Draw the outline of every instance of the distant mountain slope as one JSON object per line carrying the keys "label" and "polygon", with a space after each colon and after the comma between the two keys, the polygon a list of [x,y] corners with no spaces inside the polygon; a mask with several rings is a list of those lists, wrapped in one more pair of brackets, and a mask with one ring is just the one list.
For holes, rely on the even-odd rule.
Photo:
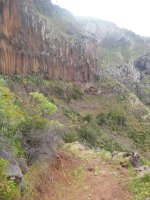
{"label": "distant mountain slope", "polygon": [[77,19],[81,26],[84,30],[86,34],[96,39],[98,43],[98,73],[101,79],[107,76],[109,76],[114,79],[122,83],[127,85],[129,89],[132,89],[146,104],[150,104],[150,75],[149,77],[150,71],[149,65],[150,53],[150,38],[142,37],[128,30],[119,28],[118,26],[111,22],[106,21],[98,19],[85,17],[78,17]]}
{"label": "distant mountain slope", "polygon": [[[77,19],[80,24],[85,31],[86,32],[90,35],[96,39],[97,39],[98,43],[101,47],[102,54],[101,59],[101,64],[105,65],[113,63],[116,64],[124,62],[129,63],[142,54],[143,54],[150,50],[150,39],[142,37],[126,29],[119,28],[117,25],[111,22],[98,19],[94,18],[78,17]],[[107,52],[108,56],[110,52],[110,59],[105,57],[106,49],[109,49],[109,52]],[[115,55],[114,61],[111,57],[111,54]],[[104,53],[104,58],[103,56]]]}

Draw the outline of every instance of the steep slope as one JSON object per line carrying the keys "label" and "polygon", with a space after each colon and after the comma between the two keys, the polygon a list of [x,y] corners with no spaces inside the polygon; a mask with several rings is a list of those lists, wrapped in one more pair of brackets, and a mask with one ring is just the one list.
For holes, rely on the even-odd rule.
{"label": "steep slope", "polygon": [[114,55],[115,56],[114,60],[109,59],[109,56],[106,61],[105,59],[107,59],[101,55],[101,61],[100,63],[103,68],[107,65],[114,64],[121,64],[125,63],[130,64],[128,63],[132,62],[138,57],[150,50],[150,39],[142,37],[126,29],[119,28],[117,25],[111,22],[98,19],[94,18],[82,17],[78,17],[77,19],[86,33],[94,37],[95,37],[98,42],[99,46],[101,46],[101,51],[103,54],[106,49],[111,52],[109,53]]}
{"label": "steep slope", "polygon": [[[118,171],[112,162],[114,153],[124,151],[130,154],[134,151],[138,152],[141,157],[140,164],[148,163],[143,156],[150,159],[150,111],[131,91],[135,91],[144,102],[149,103],[149,80],[150,70],[149,39],[138,36],[129,31],[120,29],[112,23],[90,19],[76,19],[71,13],[52,4],[50,0],[0,0],[0,75],[0,111],[0,199],[6,200],[21,199],[50,199],[52,194],[55,199],[64,199],[66,194],[68,199],[81,197],[81,199],[91,199],[91,194],[87,195],[87,188],[93,194],[93,198],[104,198],[108,199],[117,198],[122,199],[126,196],[130,196],[127,187],[120,182],[122,169]],[[139,199],[139,192],[144,199],[150,195],[147,191],[149,178],[146,177],[139,191],[137,184],[134,190]],[[79,151],[74,150],[72,157],[65,155],[69,150],[64,143],[74,143],[84,143],[85,149],[79,145]],[[82,169],[87,175],[84,186],[86,191],[80,191],[82,185],[78,185],[78,179],[82,178]],[[89,153],[93,148],[93,154],[82,156],[87,148]],[[59,153],[58,146],[63,148],[63,154]],[[125,173],[121,181],[128,181]],[[78,166],[78,160],[84,165]],[[99,166],[102,173],[99,175]],[[76,156],[76,152],[82,159]],[[77,191],[73,187],[77,185]],[[102,172],[104,166],[106,171]],[[106,193],[108,186],[110,190]],[[54,161],[51,166],[50,161]],[[97,158],[101,155],[102,159]],[[106,165],[105,158],[108,162]]]}
{"label": "steep slope", "polygon": [[53,79],[72,81],[86,82],[93,81],[98,74],[100,80],[110,77],[124,84],[135,93],[147,104],[149,104],[149,78],[147,69],[141,70],[137,65],[136,60],[150,51],[150,39],[148,38],[141,37],[128,30],[119,28],[115,24],[101,20],[92,18],[84,18],[82,17],[76,18],[69,12],[53,4],[48,0],[45,1],[39,0],[30,1],[32,0],[23,1],[17,0],[12,1],[8,0],[6,1],[0,0],[0,55],[0,73],[5,74],[39,74],[46,78]]}
{"label": "steep slope", "polygon": [[96,71],[96,61],[95,57],[96,53],[95,43],[89,37],[85,37],[81,32],[79,27],[74,17],[69,12],[51,4],[49,0],[44,1],[38,0],[31,1],[29,0],[25,1],[15,0],[14,1],[8,0],[6,1],[0,0],[0,73],[5,74],[23,73],[24,74],[40,74],[47,78],[77,81],[90,81],[95,73]]}
{"label": "steep slope", "polygon": [[135,60],[134,65],[140,72],[141,74],[141,80],[139,84],[137,86],[138,88],[137,89],[138,95],[142,101],[146,103],[148,105],[150,105],[150,52],[147,53],[141,56],[137,59]]}
{"label": "steep slope", "polygon": [[150,39],[139,36],[132,32],[125,29],[118,28],[114,23],[105,21],[99,19],[83,17],[78,17],[77,19],[79,23],[80,23],[86,34],[97,39],[99,55],[98,60],[98,73],[101,79],[104,77],[111,77],[115,80],[117,80],[122,83],[128,86],[128,88],[133,90],[145,103],[149,104],[150,94],[148,89],[149,87],[149,59],[150,43]]}

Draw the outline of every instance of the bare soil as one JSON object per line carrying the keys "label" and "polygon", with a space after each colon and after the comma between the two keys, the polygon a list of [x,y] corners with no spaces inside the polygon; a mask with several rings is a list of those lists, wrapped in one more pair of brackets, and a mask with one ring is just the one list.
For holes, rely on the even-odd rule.
{"label": "bare soil", "polygon": [[[127,185],[128,181],[127,169],[117,166],[110,161],[108,162],[103,161],[99,158],[93,157],[89,158],[85,161],[80,159],[80,158],[69,155],[65,155],[67,154],[62,152],[59,155],[59,161],[54,165],[49,165],[49,169],[44,172],[42,176],[43,179],[41,184],[37,188],[38,194],[36,200],[131,200],[131,194],[129,193]],[[80,173],[79,171],[80,167],[82,169]]]}

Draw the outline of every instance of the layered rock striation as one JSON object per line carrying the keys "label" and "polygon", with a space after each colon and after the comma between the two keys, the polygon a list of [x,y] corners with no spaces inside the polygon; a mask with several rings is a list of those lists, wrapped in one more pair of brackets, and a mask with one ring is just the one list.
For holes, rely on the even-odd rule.
{"label": "layered rock striation", "polygon": [[[63,28],[68,25],[65,19],[61,28],[62,23],[57,21],[61,18],[61,9],[51,4],[51,2],[47,0],[42,2],[41,0],[26,1],[22,0],[0,0],[0,73],[12,75],[13,74],[39,74],[50,79],[58,79],[72,81],[91,81],[96,71],[96,42],[89,37],[84,36],[78,28],[77,24],[71,24],[67,31]],[[71,14],[67,12],[67,17],[73,18]],[[43,8],[48,8],[43,14]]]}

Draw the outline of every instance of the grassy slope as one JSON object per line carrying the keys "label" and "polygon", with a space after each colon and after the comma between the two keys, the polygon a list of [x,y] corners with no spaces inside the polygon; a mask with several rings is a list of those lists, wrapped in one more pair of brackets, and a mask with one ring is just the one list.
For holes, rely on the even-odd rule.
{"label": "grassy slope", "polygon": [[[17,75],[12,77],[5,77],[1,76],[0,97],[0,102],[1,114],[5,115],[7,119],[7,124],[4,117],[1,123],[1,136],[8,140],[15,155],[19,157],[24,157],[25,153],[22,144],[23,135],[32,134],[32,131],[41,130],[41,134],[45,128],[52,125],[50,121],[55,120],[59,121],[59,124],[64,124],[66,132],[63,138],[65,142],[79,141],[84,143],[88,146],[107,150],[112,152],[115,150],[120,151],[124,150],[129,151],[138,151],[145,156],[148,156],[150,144],[150,125],[148,120],[141,117],[148,115],[148,109],[138,101],[134,95],[128,92],[125,88],[120,90],[121,86],[117,83],[111,80],[98,83],[94,88],[99,88],[100,94],[98,95],[93,95],[88,92],[83,92],[83,87],[69,82],[53,81],[44,80],[39,77],[30,75],[25,77],[23,76]],[[19,192],[13,185],[13,190],[8,189],[12,185],[5,178],[5,183],[7,190],[9,190],[8,196],[3,199],[12,199],[12,196]],[[57,112],[50,116],[47,112],[47,106],[49,106],[47,100],[54,103],[58,108]],[[32,100],[31,95],[38,96],[38,102]],[[4,167],[2,160],[0,163],[0,167]],[[134,192],[136,185],[131,188]],[[46,98],[46,99],[42,96],[38,94],[42,93]]]}
{"label": "grassy slope", "polygon": [[[144,116],[148,115],[149,110],[137,100],[134,96],[124,89],[120,92],[118,92],[120,87],[117,83],[110,81],[104,82],[99,84],[99,88],[102,92],[101,94],[96,96],[89,94],[83,93],[80,87],[72,83],[56,82],[44,80],[39,77],[33,76],[24,77],[22,76],[11,77],[5,77],[5,84],[15,93],[16,97],[23,99],[25,95],[28,98],[29,93],[34,91],[38,91],[43,94],[51,101],[59,107],[58,112],[52,117],[57,119],[66,126],[69,132],[73,132],[78,135],[76,139],[86,141],[90,145],[95,145],[96,147],[105,148],[110,151],[117,150],[124,150],[122,149],[131,150],[136,150],[148,156],[150,145],[150,134],[149,130],[150,126],[148,119],[144,119]],[[125,118],[125,123],[120,125],[119,118]],[[95,131],[91,137],[90,134],[94,129]],[[27,101],[27,106],[29,106]]]}

